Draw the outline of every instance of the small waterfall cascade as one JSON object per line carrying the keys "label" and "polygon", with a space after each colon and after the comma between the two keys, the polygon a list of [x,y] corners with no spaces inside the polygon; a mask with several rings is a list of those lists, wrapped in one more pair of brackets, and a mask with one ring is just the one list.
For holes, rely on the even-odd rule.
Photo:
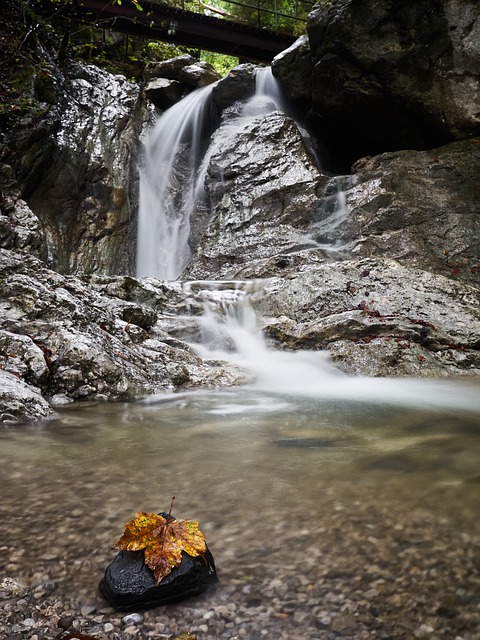
{"label": "small waterfall cascade", "polygon": [[151,276],[166,280],[174,280],[180,275],[190,259],[188,240],[190,229],[190,217],[196,202],[197,194],[196,174],[201,161],[202,145],[208,114],[209,98],[214,85],[210,85],[192,93],[168,110],[161,116],[151,132],[147,142],[145,163],[140,176],[140,193],[137,241],[137,277]]}
{"label": "small waterfall cascade", "polygon": [[242,115],[247,116],[252,116],[265,115],[274,111],[288,112],[288,105],[279,83],[273,75],[270,67],[258,68],[255,77],[255,93],[244,105],[242,111]]}
{"label": "small waterfall cascade", "polygon": [[242,368],[253,378],[252,390],[286,399],[302,398],[314,403],[336,401],[440,411],[480,411],[480,398],[477,387],[466,384],[461,386],[446,380],[413,379],[405,378],[375,378],[348,375],[336,368],[325,351],[288,351],[280,350],[269,344],[259,324],[254,307],[256,297],[260,298],[268,281],[257,281],[183,283],[195,294],[203,299],[204,313],[198,320],[201,328],[199,342],[190,345],[205,360],[226,361]]}
{"label": "small waterfall cascade", "polygon": [[[139,213],[137,239],[137,276],[173,280],[179,277],[189,262],[191,253],[188,243],[191,217],[204,192],[204,181],[209,160],[215,149],[210,148],[205,155],[205,132],[209,117],[209,101],[214,84],[192,93],[162,114],[149,136],[146,147],[145,165],[141,171]],[[285,110],[286,104],[279,85],[269,67],[257,69],[255,94],[247,101],[230,127],[226,127],[226,135],[233,134],[248,119],[277,110]],[[221,139],[216,144],[223,144],[225,140]]]}

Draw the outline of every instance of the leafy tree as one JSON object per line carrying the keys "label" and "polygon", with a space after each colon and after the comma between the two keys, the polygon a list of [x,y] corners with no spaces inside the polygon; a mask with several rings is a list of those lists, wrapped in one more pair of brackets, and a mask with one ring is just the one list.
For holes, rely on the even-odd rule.
{"label": "leafy tree", "polygon": [[[305,30],[305,21],[314,4],[313,0],[210,0],[210,5],[222,11],[226,17],[253,25],[294,34],[302,34]],[[205,3],[199,1],[205,8]]]}
{"label": "leafy tree", "polygon": [[238,58],[229,55],[206,51],[202,51],[200,55],[200,59],[210,64],[220,75],[225,76],[232,68],[236,66],[239,62]]}

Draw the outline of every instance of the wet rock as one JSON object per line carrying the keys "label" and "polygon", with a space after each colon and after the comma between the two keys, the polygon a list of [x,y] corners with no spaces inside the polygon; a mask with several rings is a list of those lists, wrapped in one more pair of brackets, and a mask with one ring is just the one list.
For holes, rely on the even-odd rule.
{"label": "wet rock", "polygon": [[349,213],[339,231],[341,235],[340,241],[349,246],[351,255],[355,257],[385,256],[397,259],[404,263],[476,285],[480,284],[480,258],[477,226],[480,213],[480,191],[477,178],[480,167],[480,138],[475,138],[424,152],[406,151],[382,155],[360,161],[355,167],[355,174],[344,183],[346,203]]}
{"label": "wet rock", "polygon": [[47,247],[45,234],[39,219],[29,207],[25,201],[14,196],[0,196],[0,247],[4,248],[17,250],[35,255],[43,260],[47,259]]}
{"label": "wet rock", "polygon": [[144,80],[147,82],[154,78],[164,78],[172,80],[178,80],[180,73],[184,67],[190,66],[196,63],[197,61],[194,57],[188,54],[187,54],[159,62],[151,62],[146,65],[144,72]]}
{"label": "wet rock", "polygon": [[137,182],[136,157],[139,136],[147,117],[139,102],[139,87],[122,76],[110,74],[93,66],[71,62],[63,69],[57,102],[51,108],[47,117],[26,132],[19,134],[21,159],[21,166],[16,169],[18,185],[29,207],[40,221],[47,240],[50,262],[54,268],[64,273],[83,272],[130,272],[134,257],[128,248],[133,246],[129,222],[135,211]]}
{"label": "wet rock", "polygon": [[189,55],[183,55],[169,60],[147,64],[144,73],[145,84],[144,93],[145,97],[161,110],[165,110],[180,100],[182,96],[193,90],[206,86],[220,79],[220,75],[216,72],[212,66],[205,62],[197,60]]}
{"label": "wet rock", "polygon": [[155,324],[158,318],[157,313],[153,310],[143,306],[132,304],[133,305],[125,306],[122,312],[122,319],[128,323],[136,325],[148,332]]}
{"label": "wet rock", "polygon": [[298,97],[298,85],[311,86],[310,123],[327,143],[333,156],[333,164],[343,162],[344,167],[357,158],[386,151],[409,148],[422,149],[438,146],[447,142],[480,135],[479,85],[480,69],[480,9],[474,0],[433,0],[413,4],[405,0],[391,5],[370,0],[362,1],[318,3],[309,15],[308,32],[313,71],[310,75],[309,64],[297,65],[297,56],[292,54],[279,59],[275,64],[276,72],[294,97]]}
{"label": "wet rock", "polygon": [[198,61],[193,64],[189,65],[182,68],[179,74],[179,81],[188,87],[195,88],[193,89],[204,87],[217,81],[222,77],[215,70],[211,65],[203,61]]}
{"label": "wet rock", "polygon": [[99,585],[99,589],[108,602],[116,609],[122,611],[140,610],[174,602],[199,594],[218,581],[213,556],[208,549],[204,558],[198,557],[193,557],[183,552],[181,564],[177,567],[157,585],[152,570],[145,565],[143,551],[121,551],[107,568],[104,577]]}
{"label": "wet rock", "polygon": [[[240,373],[220,366],[212,366],[194,355],[189,346],[168,334],[157,321],[160,308],[169,318],[181,299],[183,308],[187,308],[188,292],[181,293],[181,285],[172,284],[169,292],[168,284],[148,282],[144,284],[132,278],[108,278],[90,279],[88,284],[73,276],[66,277],[48,269],[36,258],[0,249],[0,364],[9,384],[4,389],[5,419],[40,419],[52,414],[50,407],[41,397],[50,398],[56,404],[65,404],[72,400],[131,399],[173,388],[202,385],[209,379],[212,385],[233,384]],[[29,409],[37,401],[39,409]],[[28,383],[36,385],[33,391]]]}
{"label": "wet rock", "polygon": [[54,414],[52,408],[39,392],[39,390],[27,384],[21,379],[10,373],[0,369],[0,423],[11,423],[35,420],[46,420],[52,418]]}
{"label": "wet rock", "polygon": [[276,56],[272,62],[272,72],[288,91],[289,98],[296,104],[303,104],[310,105],[312,89],[312,77],[313,67],[308,36],[303,34],[288,48]]}
{"label": "wet rock", "polygon": [[264,290],[253,298],[255,308],[264,319],[266,333],[286,349],[326,349],[337,366],[348,373],[375,376],[443,376],[459,374],[479,375],[480,369],[480,300],[478,289],[426,271],[404,266],[391,259],[350,260],[334,263],[314,263],[305,254],[303,267],[300,260],[287,277],[268,280]]}
{"label": "wet rock", "polygon": [[254,94],[255,86],[255,76],[256,66],[250,63],[246,63],[237,66],[233,69],[213,88],[212,95],[212,103],[215,110],[219,114],[225,109],[240,100],[245,100]]}
{"label": "wet rock", "polygon": [[184,93],[184,88],[182,84],[175,80],[171,80],[164,78],[154,78],[146,83],[144,90],[145,97],[153,103],[158,109],[165,110],[177,102],[178,102]]}
{"label": "wet rock", "polygon": [[186,273],[188,278],[231,278],[243,265],[284,252],[290,252],[315,244],[306,234],[317,198],[316,192],[322,177],[306,147],[294,122],[278,111],[263,117],[243,120],[227,119],[214,135],[211,147],[211,154],[205,183],[210,215],[202,234],[198,234],[196,217],[192,222],[192,236],[198,245]]}

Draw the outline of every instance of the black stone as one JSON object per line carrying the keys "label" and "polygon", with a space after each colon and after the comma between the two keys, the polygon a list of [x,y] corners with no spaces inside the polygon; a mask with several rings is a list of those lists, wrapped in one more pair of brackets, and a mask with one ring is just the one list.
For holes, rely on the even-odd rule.
{"label": "black stone", "polygon": [[99,589],[101,593],[114,609],[121,611],[127,611],[140,610],[174,602],[199,594],[218,581],[213,557],[208,549],[204,557],[193,557],[183,553],[181,564],[177,567],[157,585],[153,572],[144,562],[144,551],[120,551],[114,559],[106,569],[105,574],[99,585]]}

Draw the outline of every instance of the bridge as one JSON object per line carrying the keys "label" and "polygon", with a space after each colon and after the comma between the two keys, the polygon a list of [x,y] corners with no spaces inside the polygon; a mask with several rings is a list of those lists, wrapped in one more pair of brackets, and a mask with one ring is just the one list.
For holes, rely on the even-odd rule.
{"label": "bridge", "polygon": [[[149,0],[124,0],[120,3],[110,0],[34,0],[32,4],[37,12],[45,16],[68,18],[97,27],[167,42],[177,45],[212,51],[254,61],[270,62],[276,54],[289,47],[295,41],[296,36],[267,28],[234,21],[230,19],[196,12]],[[305,22],[306,20],[261,8],[258,0],[257,6],[238,2],[232,2],[257,10],[259,24],[263,13],[272,13],[275,18],[284,17]],[[311,7],[314,0],[300,0]],[[140,5],[141,10],[134,5]]]}

